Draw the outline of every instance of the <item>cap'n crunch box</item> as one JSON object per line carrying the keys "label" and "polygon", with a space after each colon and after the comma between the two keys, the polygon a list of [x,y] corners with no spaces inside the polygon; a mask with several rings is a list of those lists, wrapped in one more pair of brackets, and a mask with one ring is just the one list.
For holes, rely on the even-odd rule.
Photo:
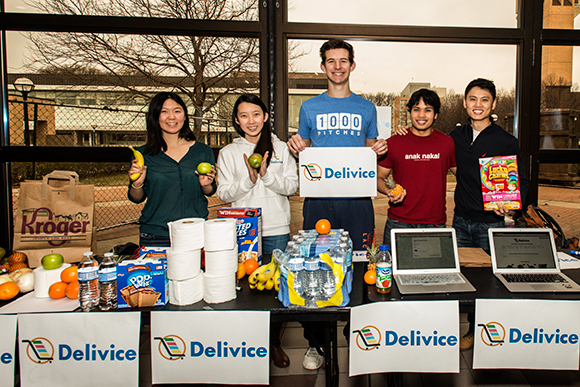
{"label": "cap'n crunch box", "polygon": [[232,208],[224,207],[217,210],[217,218],[236,218],[236,222],[238,249],[238,261],[241,262],[249,258],[256,259],[261,266],[262,262],[262,227],[261,208]]}
{"label": "cap'n crunch box", "polygon": [[166,274],[167,264],[167,259],[139,259],[135,260],[127,260],[119,262],[117,266],[117,278],[118,308],[151,307],[156,306],[165,305],[168,299],[168,283]]}

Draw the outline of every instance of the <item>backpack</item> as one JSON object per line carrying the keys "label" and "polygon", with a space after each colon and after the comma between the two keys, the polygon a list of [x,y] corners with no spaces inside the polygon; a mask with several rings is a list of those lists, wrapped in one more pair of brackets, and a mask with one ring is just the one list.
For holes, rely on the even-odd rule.
{"label": "backpack", "polygon": [[[526,210],[522,212],[522,219],[528,227],[550,228],[553,232],[557,249],[558,248],[568,248],[570,241],[566,240],[563,230],[556,220],[544,210],[534,205],[529,205]],[[517,223],[521,223],[521,221]]]}

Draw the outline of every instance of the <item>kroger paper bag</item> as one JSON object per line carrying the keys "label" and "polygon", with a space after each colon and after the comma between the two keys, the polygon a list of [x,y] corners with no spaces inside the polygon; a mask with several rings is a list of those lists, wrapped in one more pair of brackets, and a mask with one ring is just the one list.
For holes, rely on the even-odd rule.
{"label": "kroger paper bag", "polygon": [[78,262],[82,257],[82,252],[91,250],[96,239],[94,223],[94,185],[79,184],[79,178],[77,172],[65,171],[54,171],[44,177],[42,181],[30,180],[21,183],[14,233],[13,249],[27,254],[30,267],[40,266],[40,260],[43,256],[52,252],[62,254],[66,262]]}

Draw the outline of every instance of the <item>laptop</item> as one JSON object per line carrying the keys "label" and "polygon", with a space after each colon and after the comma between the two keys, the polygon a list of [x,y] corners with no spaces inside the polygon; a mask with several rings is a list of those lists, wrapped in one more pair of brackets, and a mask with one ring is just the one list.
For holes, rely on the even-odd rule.
{"label": "laptop", "polygon": [[580,286],[560,271],[556,247],[552,230],[545,228],[492,228],[488,230],[489,235],[493,273],[504,285],[511,292],[580,292]]}
{"label": "laptop", "polygon": [[458,292],[472,292],[477,291],[466,278],[461,274],[458,254],[455,230],[451,228],[414,229],[392,229],[391,234],[391,250],[393,262],[393,275],[399,291],[402,294],[450,293]]}

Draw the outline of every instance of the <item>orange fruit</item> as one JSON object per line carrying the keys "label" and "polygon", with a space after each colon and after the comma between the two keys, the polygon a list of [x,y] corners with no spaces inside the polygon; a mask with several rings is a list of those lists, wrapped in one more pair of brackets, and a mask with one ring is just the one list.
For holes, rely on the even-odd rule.
{"label": "orange fruit", "polygon": [[19,288],[17,284],[13,282],[6,282],[1,284],[0,285],[0,300],[9,300],[15,297],[19,292]]}
{"label": "orange fruit", "polygon": [[21,263],[26,262],[27,258],[27,257],[24,253],[20,252],[16,252],[14,253],[8,257],[8,260],[9,264]]}
{"label": "orange fruit", "polygon": [[376,283],[376,271],[374,270],[368,270],[364,275],[364,280],[366,284],[371,285],[375,285]]}
{"label": "orange fruit", "polygon": [[328,233],[331,229],[331,225],[329,221],[326,219],[321,219],[316,223],[315,228],[318,233],[323,235]]}
{"label": "orange fruit", "polygon": [[61,280],[62,281],[66,283],[70,283],[78,280],[78,270],[77,266],[73,265],[70,266],[62,271],[60,276]]}
{"label": "orange fruit", "polygon": [[243,265],[244,265],[246,270],[246,274],[249,275],[259,267],[259,263],[254,259],[248,259],[244,261]]}
{"label": "orange fruit", "polygon": [[48,291],[50,298],[57,299],[59,299],[65,297],[65,292],[67,287],[67,283],[63,282],[55,282],[57,283],[53,283],[49,288],[49,291]]}
{"label": "orange fruit", "polygon": [[75,280],[67,284],[65,291],[65,295],[70,299],[78,299],[79,293],[79,284],[77,280]]}
{"label": "orange fruit", "polygon": [[245,276],[246,272],[246,266],[242,263],[238,263],[238,269],[236,273],[236,278],[239,279],[243,278]]}

